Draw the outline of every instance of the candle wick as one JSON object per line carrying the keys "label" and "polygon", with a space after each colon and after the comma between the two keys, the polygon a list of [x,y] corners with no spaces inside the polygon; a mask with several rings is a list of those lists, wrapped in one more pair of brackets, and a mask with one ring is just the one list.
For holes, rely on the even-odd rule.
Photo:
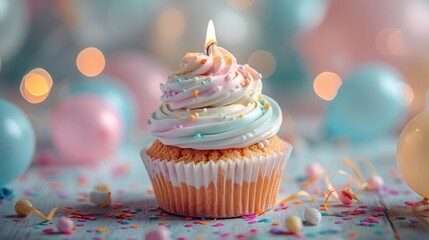
{"label": "candle wick", "polygon": [[217,43],[215,42],[211,42],[207,47],[205,50],[206,51],[206,55],[210,56],[212,52],[211,49],[212,51],[212,47]]}

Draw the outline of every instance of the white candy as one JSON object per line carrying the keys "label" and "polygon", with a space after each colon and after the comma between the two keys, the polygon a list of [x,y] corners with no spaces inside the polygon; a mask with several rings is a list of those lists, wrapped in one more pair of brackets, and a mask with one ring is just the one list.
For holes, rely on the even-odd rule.
{"label": "white candy", "polygon": [[300,232],[301,231],[303,227],[302,220],[297,216],[289,216],[286,220],[285,225],[286,227],[291,233],[296,234]]}
{"label": "white candy", "polygon": [[320,223],[322,218],[321,213],[315,208],[307,208],[305,211],[304,215],[304,219],[309,223],[313,225],[316,225]]}
{"label": "white candy", "polygon": [[384,184],[384,180],[380,176],[376,175],[369,177],[367,181],[369,189],[372,190],[380,190],[381,188]]}
{"label": "white candy", "polygon": [[64,216],[62,216],[57,223],[57,227],[59,232],[63,233],[68,234],[72,233],[72,231],[74,224],[73,220]]}
{"label": "white candy", "polygon": [[[99,185],[101,186],[96,186],[89,194],[89,201],[93,204],[97,205],[97,206],[102,204],[106,199],[107,195],[109,192],[109,187],[104,185]],[[108,200],[110,201],[106,204],[109,205],[110,205],[111,199]]]}
{"label": "white candy", "polygon": [[157,227],[146,232],[144,239],[145,240],[170,240],[170,234],[168,228],[164,227]]}

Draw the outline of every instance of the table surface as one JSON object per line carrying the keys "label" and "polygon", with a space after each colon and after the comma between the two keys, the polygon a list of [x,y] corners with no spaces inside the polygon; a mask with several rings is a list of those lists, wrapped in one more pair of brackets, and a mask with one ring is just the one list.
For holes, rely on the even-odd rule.
{"label": "table surface", "polygon": [[[301,190],[299,183],[304,178],[306,165],[317,160],[332,173],[336,169],[351,170],[339,161],[346,156],[351,158],[364,157],[368,159],[375,165],[379,175],[384,178],[386,185],[380,192],[364,192],[359,195],[363,203],[359,215],[345,215],[340,212],[351,210],[333,199],[330,205],[334,214],[323,216],[320,224],[316,226],[305,225],[300,235],[287,234],[273,230],[285,230],[284,222],[288,215],[302,216],[308,206],[319,208],[325,197],[317,194],[317,200],[312,203],[305,198],[287,203],[288,209],[276,207],[252,219],[241,218],[212,220],[208,219],[190,219],[163,213],[157,206],[149,179],[139,156],[138,146],[125,146],[114,156],[94,166],[34,166],[22,177],[8,186],[15,191],[14,197],[0,201],[0,239],[142,239],[147,230],[162,225],[169,227],[172,239],[282,239],[286,238],[331,239],[415,239],[429,238],[429,230],[412,215],[400,216],[392,215],[392,209],[399,207],[410,210],[407,204],[421,200],[420,196],[412,192],[401,178],[396,165],[396,139],[390,138],[355,146],[333,143],[320,143],[309,146],[303,142],[295,144],[295,149],[287,165],[282,184],[279,199]],[[29,199],[34,206],[46,214],[55,206],[70,207],[84,211],[89,211],[95,208],[88,201],[88,194],[96,184],[108,184],[112,190],[113,205],[99,210],[93,215],[97,219],[83,220],[74,219],[76,230],[70,235],[57,233],[56,224],[60,216],[67,214],[59,211],[50,222],[43,222],[34,215],[22,218],[17,217],[14,208],[15,202],[22,198]],[[106,214],[115,213],[134,213],[128,220],[120,219]],[[326,189],[325,184],[321,181],[307,191],[313,194],[318,189]],[[371,173],[364,165],[358,164],[363,174],[368,177]],[[47,233],[45,229],[54,229],[54,233]],[[367,226],[369,221],[379,222]],[[96,231],[103,227],[106,231]]]}

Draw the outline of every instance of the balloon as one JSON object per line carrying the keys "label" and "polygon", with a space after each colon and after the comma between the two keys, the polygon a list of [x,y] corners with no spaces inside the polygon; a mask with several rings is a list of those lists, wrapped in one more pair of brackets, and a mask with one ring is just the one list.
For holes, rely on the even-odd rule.
{"label": "balloon", "polygon": [[113,106],[116,111],[120,114],[122,120],[125,125],[130,127],[134,125],[136,116],[135,115],[136,108],[134,100],[127,88],[127,87],[122,84],[113,78],[104,75],[99,77],[93,78],[84,79],[79,81],[73,82],[67,86],[64,90],[64,96],[87,95],[91,95],[99,97],[106,101]]}
{"label": "balloon", "polygon": [[[293,47],[293,38],[298,32],[312,29],[322,21],[331,2],[327,0],[315,0],[293,1],[275,0],[271,2],[272,11],[269,20],[264,23],[262,36],[267,36],[262,43],[261,48],[266,50],[273,54],[276,60],[276,70],[270,77],[268,84],[272,84],[273,93],[281,99],[288,98],[289,96],[293,97],[294,93],[302,93],[295,89],[304,88],[311,78],[308,74],[308,70],[305,62],[302,57]],[[284,92],[293,89],[285,95]]]}
{"label": "balloon", "polygon": [[326,118],[326,126],[329,138],[344,138],[357,142],[379,136],[392,130],[401,121],[406,109],[406,98],[401,75],[394,69],[387,65],[379,63],[363,64],[353,71],[346,79],[338,91],[337,96],[327,105]]}
{"label": "balloon", "polygon": [[[365,63],[369,59],[386,62],[395,66],[399,66],[404,61],[398,61],[398,57],[390,57],[380,53],[379,47],[380,43],[384,48],[388,48],[388,36],[380,38],[381,31],[388,26],[397,26],[401,25],[402,11],[398,11],[406,1],[400,1],[380,0],[375,4],[371,1],[350,1],[332,0],[328,11],[325,18],[320,23],[318,27],[301,35],[296,41],[298,51],[303,57],[311,73],[315,76],[325,71],[330,71],[342,76],[350,72],[355,66]],[[365,12],[365,17],[361,17],[363,12]],[[340,39],[334,36],[342,36]],[[301,2],[299,1],[289,1],[292,2]]]}
{"label": "balloon", "polygon": [[51,128],[52,142],[68,161],[75,163],[98,160],[108,156],[116,149],[120,142],[122,135],[123,128],[121,118],[113,107],[101,98],[94,96],[72,96],[61,101],[54,109],[51,116]]}
{"label": "balloon", "polygon": [[147,120],[149,119],[150,115],[160,104],[161,91],[159,87],[160,84],[165,82],[168,76],[168,72],[164,67],[159,65],[152,59],[136,52],[123,52],[108,58],[106,69],[105,71],[109,74],[118,78],[125,85],[130,89],[137,102],[138,108],[136,108],[138,125],[141,127],[147,128]]}
{"label": "balloon", "polygon": [[0,53],[2,60],[6,60],[11,58],[20,48],[24,42],[26,36],[28,31],[28,19],[26,6],[24,0],[0,0]]}
{"label": "balloon", "polygon": [[428,158],[429,150],[429,112],[426,111],[419,114],[406,124],[400,135],[397,147],[397,163],[402,176],[410,188],[423,197],[429,198],[429,188],[426,186],[429,179],[429,162]]}
{"label": "balloon", "polygon": [[35,135],[31,124],[24,112],[9,102],[0,99],[0,187],[5,185],[16,179],[18,177],[23,174],[30,164],[33,158],[35,150]]}

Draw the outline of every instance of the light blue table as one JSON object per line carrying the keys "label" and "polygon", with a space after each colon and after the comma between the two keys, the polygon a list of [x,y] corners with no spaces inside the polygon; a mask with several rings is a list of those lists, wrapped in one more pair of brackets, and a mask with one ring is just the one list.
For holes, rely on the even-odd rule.
{"label": "light blue table", "polygon": [[[33,166],[24,177],[8,186],[14,189],[16,196],[12,199],[2,201],[0,205],[0,239],[143,239],[144,232],[161,224],[168,225],[173,239],[292,239],[298,237],[293,235],[277,235],[270,232],[276,221],[282,224],[276,228],[284,229],[284,221],[288,215],[297,215],[303,217],[303,212],[307,206],[319,207],[324,199],[320,195],[315,203],[308,203],[304,197],[302,204],[287,203],[288,209],[279,211],[271,210],[251,221],[239,218],[222,220],[186,219],[176,216],[156,216],[160,210],[154,210],[157,205],[151,190],[150,182],[139,157],[139,147],[124,148],[113,157],[102,162],[97,166],[77,166],[47,167]],[[371,160],[377,168],[379,174],[383,176],[387,187],[379,194],[365,192],[360,196],[366,208],[359,208],[367,213],[349,216],[338,215],[322,217],[322,223],[317,226],[305,226],[301,236],[310,239],[392,239],[396,238],[409,239],[418,239],[429,238],[429,230],[412,216],[399,217],[391,215],[389,211],[396,205],[405,206],[404,201],[418,201],[422,199],[412,192],[400,178],[396,165],[396,139],[385,139],[355,147],[340,144],[324,143],[317,144],[308,148],[296,147],[288,163],[284,177],[280,195],[283,197],[300,190],[298,181],[304,175],[305,167],[310,162],[319,161],[325,166],[346,156],[353,157],[362,156]],[[34,206],[46,213],[55,206],[70,206],[86,212],[94,208],[84,199],[96,184],[107,184],[111,186],[113,202],[123,204],[119,209],[105,208],[94,214],[98,219],[79,222],[75,218],[76,231],[71,235],[44,233],[44,229],[55,228],[55,224],[63,213],[59,213],[49,223],[40,225],[41,221],[34,215],[21,219],[17,218],[14,209],[15,202],[22,198],[30,199]],[[115,213],[138,209],[131,220],[120,223],[117,219],[104,215],[108,213]],[[362,226],[361,221],[374,215],[383,215],[374,217],[380,221],[372,226]],[[333,205],[332,210],[339,212],[350,209]],[[107,229],[108,233],[99,233],[94,230],[100,227]],[[347,169],[344,165],[334,164],[335,167]],[[376,211],[377,207],[385,208],[382,212]],[[129,228],[134,225],[139,228]],[[364,174],[369,173],[363,169]]]}

